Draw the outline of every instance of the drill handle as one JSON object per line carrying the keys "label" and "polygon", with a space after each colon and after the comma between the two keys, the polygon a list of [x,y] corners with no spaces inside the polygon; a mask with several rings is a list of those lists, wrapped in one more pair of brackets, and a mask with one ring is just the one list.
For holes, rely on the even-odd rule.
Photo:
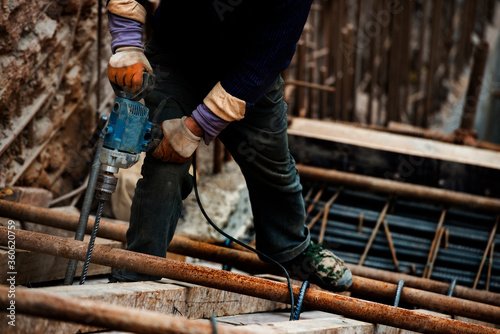
{"label": "drill handle", "polygon": [[133,101],[138,101],[148,94],[154,88],[155,78],[154,74],[147,72],[143,72],[143,83],[141,87],[137,92],[133,93],[129,93],[123,90],[121,86],[110,81],[112,87],[116,96],[127,99]]}
{"label": "drill handle", "polygon": [[161,124],[151,123],[151,133],[150,131],[151,138],[150,142],[149,142],[147,147],[146,152],[153,152],[158,146],[162,140],[164,136]]}

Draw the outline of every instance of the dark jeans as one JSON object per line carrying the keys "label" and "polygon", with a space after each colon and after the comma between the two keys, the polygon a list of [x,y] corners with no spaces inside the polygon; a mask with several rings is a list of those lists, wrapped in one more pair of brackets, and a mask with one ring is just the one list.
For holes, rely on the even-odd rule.
{"label": "dark jeans", "polygon": [[[240,167],[248,187],[254,219],[257,249],[280,262],[286,262],[296,257],[308,246],[310,238],[309,231],[305,225],[305,214],[302,190],[294,160],[288,151],[286,105],[283,99],[283,81],[280,77],[248,113],[243,120],[232,123],[220,133],[219,137]],[[182,164],[164,163],[148,154],[142,168],[142,177],[137,184],[131,210],[130,225],[127,234],[127,250],[165,257],[168,245],[173,237],[181,211],[182,203],[192,189],[192,178],[188,173],[190,162]],[[159,123],[166,119],[179,118],[195,109],[217,80],[211,80],[206,75],[184,71],[164,57],[148,55],[156,76],[155,90],[145,99],[153,122]],[[122,270],[113,270],[113,276],[121,281],[155,280],[160,278]],[[155,111],[162,100],[166,101],[164,109]]]}

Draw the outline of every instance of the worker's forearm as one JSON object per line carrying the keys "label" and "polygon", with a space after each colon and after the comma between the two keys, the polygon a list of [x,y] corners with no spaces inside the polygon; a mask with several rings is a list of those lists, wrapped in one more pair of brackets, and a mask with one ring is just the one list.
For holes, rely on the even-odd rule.
{"label": "worker's forearm", "polygon": [[127,18],[116,15],[108,11],[109,31],[111,35],[112,39],[111,44],[111,48],[114,53],[118,47],[125,46],[133,46],[143,48],[142,39],[142,27],[140,22]]}
{"label": "worker's forearm", "polygon": [[205,104],[201,104],[193,111],[192,116],[198,125],[202,128],[204,132],[203,136],[204,138],[204,142],[208,145],[230,122],[224,120],[219,117],[211,112],[209,108]]}

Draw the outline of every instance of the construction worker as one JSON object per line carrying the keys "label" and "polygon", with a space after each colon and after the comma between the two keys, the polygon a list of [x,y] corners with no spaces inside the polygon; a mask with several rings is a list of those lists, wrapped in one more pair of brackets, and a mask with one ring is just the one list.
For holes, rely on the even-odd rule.
{"label": "construction worker", "polygon": [[[193,154],[202,140],[207,145],[218,136],[240,167],[246,180],[253,212],[257,249],[281,263],[297,277],[333,291],[347,290],[352,283],[352,276],[342,260],[329,251],[310,242],[310,233],[305,224],[305,212],[301,186],[294,160],[288,151],[286,105],[283,99],[283,81],[279,74],[288,67],[308,15],[312,0],[255,0],[163,1],[150,17],[146,14],[147,1],[111,0],[107,4],[113,54],[108,63],[108,76],[111,81],[133,91],[141,87],[143,71],[154,72],[156,79],[155,88],[144,100],[153,115],[151,121],[162,125],[164,137],[161,143],[151,154],[147,154],[142,169],[142,177],[137,184],[131,208],[130,226],[127,233],[127,250],[164,257],[169,243],[173,238],[183,201],[192,189],[192,178],[188,172]],[[160,278],[122,270],[113,270],[112,281],[156,280]],[[147,17],[153,28],[153,33],[144,50],[142,42],[142,29]]]}

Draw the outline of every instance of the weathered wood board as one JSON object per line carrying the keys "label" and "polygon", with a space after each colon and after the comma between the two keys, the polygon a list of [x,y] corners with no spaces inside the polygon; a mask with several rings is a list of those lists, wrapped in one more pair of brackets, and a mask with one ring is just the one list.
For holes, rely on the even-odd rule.
{"label": "weathered wood board", "polygon": [[[285,308],[284,304],[219,290],[167,280],[162,281],[107,284],[92,284],[39,288],[40,291],[60,296],[68,296],[94,300],[133,308],[152,310],[168,314],[174,314],[192,319],[207,318],[213,313],[217,316],[224,316],[244,313],[261,312]],[[58,333],[62,334],[100,330],[94,327],[17,314],[15,327],[8,326],[7,322],[0,322],[0,333]]]}
{"label": "weathered wood board", "polygon": [[218,323],[235,325],[254,332],[260,332],[264,330],[269,333],[322,334],[370,334],[374,333],[374,325],[372,324],[347,318],[342,316],[319,311],[308,311],[302,313],[299,321],[289,322],[289,313],[281,312],[258,313],[246,315],[240,315],[217,318]]}

